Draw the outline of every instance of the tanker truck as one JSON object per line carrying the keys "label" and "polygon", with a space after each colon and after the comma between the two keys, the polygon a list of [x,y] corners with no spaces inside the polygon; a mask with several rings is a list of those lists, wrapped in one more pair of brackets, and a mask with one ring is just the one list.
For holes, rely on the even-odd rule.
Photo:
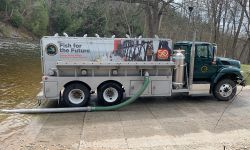
{"label": "tanker truck", "polygon": [[148,97],[169,96],[180,93],[185,93],[190,95],[213,94],[218,100],[227,101],[231,99],[235,96],[237,89],[237,84],[244,85],[243,77],[240,68],[240,62],[236,60],[220,57],[216,57],[217,45],[208,42],[182,41],[173,44],[171,39],[155,38],[116,38],[86,37],[50,36],[44,36],[40,42],[41,47],[42,81],[42,89],[37,96],[38,100],[57,100],[63,103],[69,107],[77,107],[88,106],[91,100],[91,95],[96,94],[98,105],[110,106],[119,104],[127,97],[132,97],[143,84],[144,74],[150,75],[150,83],[139,97]]}

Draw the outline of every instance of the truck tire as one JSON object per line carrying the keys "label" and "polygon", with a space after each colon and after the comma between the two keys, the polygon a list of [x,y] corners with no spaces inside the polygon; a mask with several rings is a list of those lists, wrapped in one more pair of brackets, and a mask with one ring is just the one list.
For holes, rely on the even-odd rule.
{"label": "truck tire", "polygon": [[80,107],[85,106],[87,105],[90,98],[90,91],[85,85],[78,83],[74,83],[65,87],[63,94],[63,100],[65,105],[69,107]]}
{"label": "truck tire", "polygon": [[122,87],[115,83],[109,82],[107,83],[106,83],[98,89],[97,93],[98,99],[99,104],[103,105],[108,106],[114,105],[120,103],[123,97],[123,91]]}
{"label": "truck tire", "polygon": [[237,89],[236,83],[233,80],[229,79],[224,79],[220,81],[219,81],[214,88],[213,93],[216,98],[221,101],[226,101],[230,100],[235,96]]}

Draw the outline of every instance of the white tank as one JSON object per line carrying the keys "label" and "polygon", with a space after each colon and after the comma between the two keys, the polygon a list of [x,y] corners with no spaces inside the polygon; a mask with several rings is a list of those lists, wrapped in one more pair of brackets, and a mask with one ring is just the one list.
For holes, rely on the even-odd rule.
{"label": "white tank", "polygon": [[174,89],[178,89],[183,88],[184,82],[184,75],[185,57],[183,53],[186,51],[183,50],[174,50],[173,61],[175,62],[175,66],[173,80],[173,87]]}

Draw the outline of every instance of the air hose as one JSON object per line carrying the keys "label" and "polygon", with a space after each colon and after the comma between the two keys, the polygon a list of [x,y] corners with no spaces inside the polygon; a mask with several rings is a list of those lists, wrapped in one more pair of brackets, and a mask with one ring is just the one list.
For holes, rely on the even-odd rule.
{"label": "air hose", "polygon": [[74,112],[78,112],[97,111],[107,111],[116,110],[126,106],[132,103],[139,97],[140,97],[145,90],[147,88],[150,81],[149,75],[147,71],[146,73],[145,71],[144,82],[140,89],[131,97],[127,100],[119,104],[111,106],[98,106],[94,107],[94,106],[81,107],[63,108],[43,108],[25,109],[14,109],[8,110],[6,109],[0,110],[1,113],[18,113],[27,114],[46,113],[57,113]]}

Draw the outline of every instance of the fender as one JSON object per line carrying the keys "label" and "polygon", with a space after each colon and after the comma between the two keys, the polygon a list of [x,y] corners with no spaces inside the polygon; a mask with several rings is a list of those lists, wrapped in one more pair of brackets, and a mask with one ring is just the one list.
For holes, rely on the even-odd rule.
{"label": "fender", "polygon": [[220,78],[226,75],[232,75],[241,80],[243,80],[243,75],[241,73],[239,68],[233,67],[229,66],[231,67],[222,68],[219,70],[218,70],[217,74],[214,75],[211,80],[212,86],[218,82]]}

